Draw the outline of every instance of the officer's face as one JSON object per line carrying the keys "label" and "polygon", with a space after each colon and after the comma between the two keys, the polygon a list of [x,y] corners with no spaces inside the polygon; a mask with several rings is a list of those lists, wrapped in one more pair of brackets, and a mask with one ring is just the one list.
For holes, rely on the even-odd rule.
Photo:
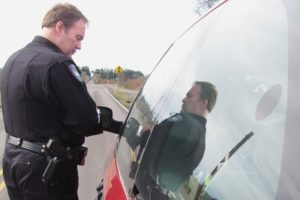
{"label": "officer's face", "polygon": [[65,26],[61,34],[61,39],[60,48],[63,52],[66,55],[71,57],[76,51],[77,49],[81,49],[81,42],[84,38],[86,27],[86,23],[82,20],[80,20],[76,22],[72,26],[67,29]]}
{"label": "officer's face", "polygon": [[200,99],[201,87],[198,85],[194,85],[187,93],[185,97],[182,101],[183,102],[181,111],[183,112],[195,114],[201,115],[206,107],[205,101]]}

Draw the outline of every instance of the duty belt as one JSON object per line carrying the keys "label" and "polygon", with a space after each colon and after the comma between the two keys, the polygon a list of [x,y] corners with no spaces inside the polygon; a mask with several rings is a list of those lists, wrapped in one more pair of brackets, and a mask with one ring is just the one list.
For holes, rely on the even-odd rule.
{"label": "duty belt", "polygon": [[35,143],[28,141],[9,135],[7,135],[7,141],[8,143],[21,148],[34,152],[42,154],[46,153],[45,152],[46,145],[41,143]]}

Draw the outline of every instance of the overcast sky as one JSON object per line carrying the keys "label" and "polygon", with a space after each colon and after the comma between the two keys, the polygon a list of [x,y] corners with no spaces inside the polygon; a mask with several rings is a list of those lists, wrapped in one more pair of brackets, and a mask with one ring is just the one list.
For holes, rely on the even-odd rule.
{"label": "overcast sky", "polygon": [[103,67],[113,69],[119,65],[124,68],[141,71],[146,74],[151,72],[156,63],[172,42],[187,28],[196,20],[195,7],[195,0],[100,0],[96,1],[82,0],[59,1],[55,0],[10,0],[8,1],[0,0],[1,35],[0,58],[0,67],[4,65],[7,59],[12,53],[25,45],[35,37],[33,36],[41,34],[41,22],[44,15],[54,4],[68,2],[73,4],[79,8],[86,16],[89,20],[90,24],[86,32],[86,36],[82,44],[82,49],[75,54],[73,58],[78,66],[89,66],[91,70]]}

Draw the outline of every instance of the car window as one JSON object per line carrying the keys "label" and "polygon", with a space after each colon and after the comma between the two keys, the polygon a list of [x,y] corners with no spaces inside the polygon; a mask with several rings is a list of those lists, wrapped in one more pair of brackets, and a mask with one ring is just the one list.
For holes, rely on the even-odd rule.
{"label": "car window", "polygon": [[[124,129],[117,156],[118,161],[122,164],[121,169],[123,181],[128,185],[127,191],[138,190],[141,199],[272,199],[276,197],[283,151],[287,104],[288,64],[288,22],[284,5],[280,0],[270,1],[253,1],[230,1],[203,19],[175,42],[173,46],[151,75],[132,108]],[[206,118],[205,130],[201,130],[201,126],[197,126],[197,120],[194,116],[181,113],[183,101],[188,94],[195,81],[203,81],[211,83],[216,86],[218,97],[215,107]],[[238,145],[246,135],[250,136],[242,145]],[[237,145],[233,155],[229,155]]]}

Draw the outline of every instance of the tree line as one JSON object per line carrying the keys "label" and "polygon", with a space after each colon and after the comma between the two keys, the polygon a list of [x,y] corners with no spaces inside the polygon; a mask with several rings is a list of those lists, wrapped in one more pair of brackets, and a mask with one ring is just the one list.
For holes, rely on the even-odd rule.
{"label": "tree line", "polygon": [[[92,71],[86,66],[82,67],[81,68],[81,75],[86,78],[88,77],[90,79],[94,78],[96,75],[96,77],[101,79],[112,80],[112,79],[116,80],[119,76],[113,69],[104,68],[100,68]],[[123,80],[134,79],[141,77],[144,77],[144,75],[141,71],[137,71],[129,69],[124,69],[121,75]]]}

